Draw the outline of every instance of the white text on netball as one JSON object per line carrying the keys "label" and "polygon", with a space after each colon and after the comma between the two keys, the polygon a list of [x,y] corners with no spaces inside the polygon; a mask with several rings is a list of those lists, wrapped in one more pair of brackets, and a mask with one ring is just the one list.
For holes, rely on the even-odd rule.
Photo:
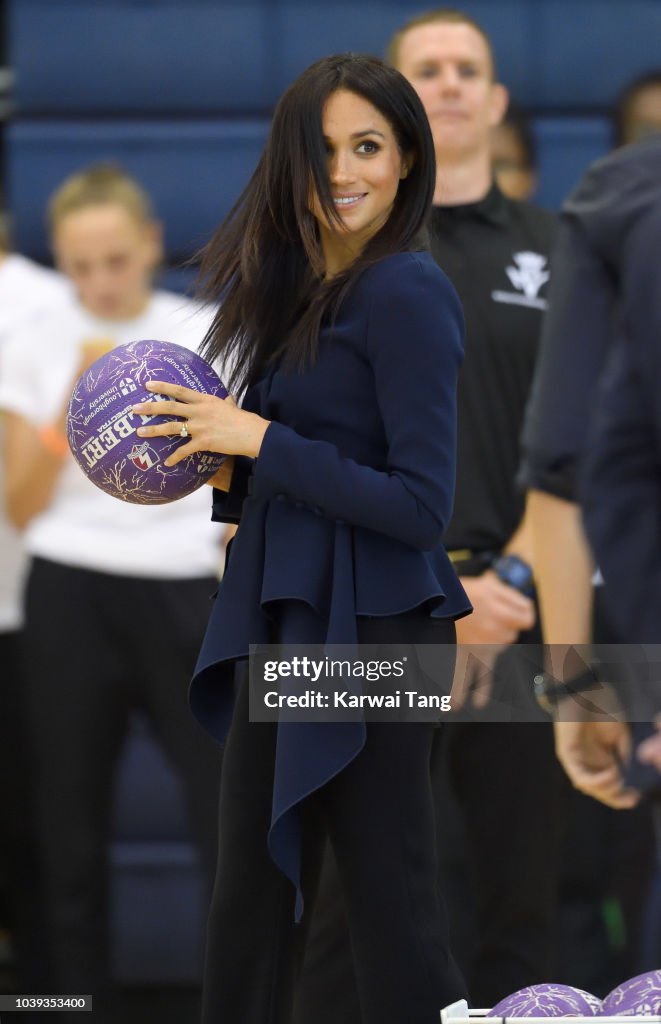
{"label": "white text on netball", "polygon": [[87,465],[91,468],[109,451],[113,448],[122,440],[134,433],[140,424],[135,421],[139,419],[147,421],[147,417],[134,417],[129,413],[117,419],[97,436],[91,439],[82,450]]}

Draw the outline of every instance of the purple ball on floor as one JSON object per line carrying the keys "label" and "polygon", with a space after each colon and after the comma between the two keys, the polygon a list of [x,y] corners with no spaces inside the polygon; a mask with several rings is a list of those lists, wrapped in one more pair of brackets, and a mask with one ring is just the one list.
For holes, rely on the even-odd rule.
{"label": "purple ball on floor", "polygon": [[632,1016],[657,1015],[661,1014],[661,970],[653,970],[641,974],[623,982],[610,992],[602,1002],[602,1015],[628,1015]]}
{"label": "purple ball on floor", "polygon": [[509,995],[499,1002],[490,1012],[490,1016],[529,1017],[597,1016],[600,1012],[602,1000],[588,992],[571,986],[552,983],[543,983],[523,988]]}
{"label": "purple ball on floor", "polygon": [[89,479],[103,491],[124,501],[137,504],[163,504],[192,493],[217,472],[225,457],[217,453],[203,452],[194,453],[173,467],[163,465],[166,458],[189,439],[178,436],[140,438],[135,431],[144,424],[156,425],[173,419],[171,415],[144,417],[131,413],[132,405],[161,400],[166,397],[145,390],[145,384],[152,380],[181,384],[193,390],[226,398],[227,391],[213,368],[196,353],[174,343],[151,340],[140,340],[112,348],[83,373],[75,385],[69,406],[67,422],[67,436],[73,455]]}

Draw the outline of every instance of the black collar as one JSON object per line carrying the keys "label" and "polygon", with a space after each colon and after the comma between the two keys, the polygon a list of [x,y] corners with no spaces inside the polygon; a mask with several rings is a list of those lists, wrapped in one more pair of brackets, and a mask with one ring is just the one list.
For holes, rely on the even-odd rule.
{"label": "black collar", "polygon": [[500,226],[505,226],[510,222],[511,216],[510,206],[511,200],[508,200],[494,182],[488,192],[481,200],[472,203],[456,205],[434,205],[433,210],[434,216],[443,220],[452,221],[478,218]]}

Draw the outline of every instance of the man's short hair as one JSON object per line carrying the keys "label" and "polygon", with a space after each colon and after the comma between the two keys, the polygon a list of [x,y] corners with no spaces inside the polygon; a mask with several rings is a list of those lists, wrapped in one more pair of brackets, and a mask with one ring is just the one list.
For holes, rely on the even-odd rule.
{"label": "man's short hair", "polygon": [[402,39],[410,30],[424,25],[440,23],[451,24],[467,24],[480,34],[484,41],[488,51],[492,69],[492,78],[496,79],[496,69],[494,53],[491,41],[487,33],[477,21],[463,11],[453,8],[438,8],[416,15],[410,19],[394,33],[389,42],[386,51],[386,60],[393,66],[398,67],[399,51]]}

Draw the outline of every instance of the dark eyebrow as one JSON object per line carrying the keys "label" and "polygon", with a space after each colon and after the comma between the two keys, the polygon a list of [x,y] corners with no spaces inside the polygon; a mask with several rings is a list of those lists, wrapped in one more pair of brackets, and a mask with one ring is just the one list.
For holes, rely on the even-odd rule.
{"label": "dark eyebrow", "polygon": [[[352,132],[351,139],[358,139],[370,135],[376,135],[385,140],[385,134],[376,129],[368,129],[353,133]],[[328,142],[331,141],[327,136],[324,136],[324,141]]]}
{"label": "dark eyebrow", "polygon": [[360,138],[369,135],[373,134],[377,135],[385,140],[385,134],[376,129],[369,129],[358,132],[352,134],[351,138]]}

